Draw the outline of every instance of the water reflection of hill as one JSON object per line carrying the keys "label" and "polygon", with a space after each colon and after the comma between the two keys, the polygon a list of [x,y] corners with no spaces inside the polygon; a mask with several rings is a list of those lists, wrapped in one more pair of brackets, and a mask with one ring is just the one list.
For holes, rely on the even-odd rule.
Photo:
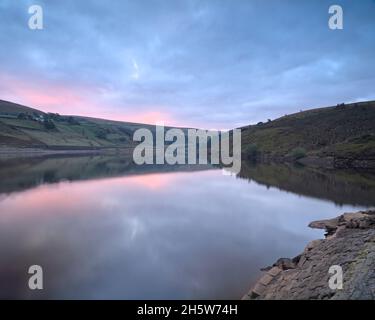
{"label": "water reflection of hill", "polygon": [[61,181],[71,181],[95,179],[110,177],[145,174],[175,172],[209,170],[214,168],[207,165],[195,165],[191,166],[187,165],[146,165],[140,166],[133,163],[131,158],[115,156],[92,155],[90,156],[62,156],[48,157],[28,158],[5,160],[0,160],[0,194],[21,191],[46,183],[55,183]]}
{"label": "water reflection of hill", "polygon": [[[131,158],[115,156],[92,155],[90,156],[63,156],[0,160],[0,194],[9,193],[26,190],[45,183],[55,183],[61,181],[71,181],[95,179],[110,177],[156,173],[209,170],[214,168],[207,165],[149,165],[139,166],[134,164]],[[268,187],[274,187],[301,195],[333,201],[338,205],[346,204],[366,206],[375,206],[375,173],[350,170],[328,170],[277,164],[256,164],[249,162],[243,162],[238,177],[251,180]]]}
{"label": "water reflection of hill", "polygon": [[368,206],[375,206],[375,172],[361,172],[353,170],[326,170],[314,168],[298,167],[289,165],[271,164],[255,164],[246,162],[242,163],[241,172],[237,175],[242,178],[252,180],[268,187],[276,187],[282,190],[289,191],[300,195],[329,200],[334,202],[339,205],[346,204]]}

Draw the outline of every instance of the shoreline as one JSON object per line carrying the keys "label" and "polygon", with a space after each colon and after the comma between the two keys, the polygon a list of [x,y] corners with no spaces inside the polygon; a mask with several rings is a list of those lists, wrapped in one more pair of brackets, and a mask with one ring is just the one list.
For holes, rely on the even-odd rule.
{"label": "shoreline", "polygon": [[[23,157],[51,156],[62,155],[84,155],[99,154],[108,155],[120,154],[131,155],[135,146],[121,147],[67,147],[63,146],[45,147],[13,147],[4,145],[0,145],[0,159],[5,159]],[[307,167],[329,169],[345,169],[368,170],[373,171],[375,168],[375,159],[338,158],[334,157],[314,157],[308,156],[298,160],[294,160],[289,157],[276,157],[264,156],[254,159],[242,155],[242,161],[254,161],[258,163],[295,164]]]}
{"label": "shoreline", "polygon": [[133,150],[133,147],[125,148],[64,148],[66,147],[58,148],[28,148],[6,147],[0,147],[0,159],[24,158],[31,157],[49,156],[68,155],[113,155],[118,154],[125,155],[132,154]]}
{"label": "shoreline", "polygon": [[[323,299],[342,300],[371,300],[375,299],[375,210],[369,210],[352,213],[345,213],[333,219],[310,222],[309,227],[326,230],[326,239],[313,240],[307,245],[302,253],[293,258],[280,258],[273,265],[263,269],[264,273],[248,293],[244,295],[243,300],[285,300],[289,299],[296,300]],[[329,282],[331,275],[329,271],[331,266],[341,266],[343,273],[343,288],[334,290],[329,288]]]}
{"label": "shoreline", "polygon": [[370,170],[375,170],[375,157],[340,157],[332,155],[330,156],[314,156],[308,155],[299,159],[295,159],[292,157],[285,155],[276,155],[278,156],[273,155],[261,154],[256,157],[249,157],[243,154],[243,158],[251,161],[263,163],[291,163],[301,165],[308,167],[312,167],[328,169],[347,169]]}

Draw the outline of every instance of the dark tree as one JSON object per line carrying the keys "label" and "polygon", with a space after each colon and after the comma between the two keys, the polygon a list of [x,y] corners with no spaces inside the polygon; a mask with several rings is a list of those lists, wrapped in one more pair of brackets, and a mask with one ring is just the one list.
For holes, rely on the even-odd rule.
{"label": "dark tree", "polygon": [[19,119],[25,120],[29,118],[28,117],[25,113],[19,113],[17,117]]}
{"label": "dark tree", "polygon": [[49,119],[46,120],[42,123],[44,123],[44,127],[48,130],[51,130],[56,128],[56,127],[53,121]]}

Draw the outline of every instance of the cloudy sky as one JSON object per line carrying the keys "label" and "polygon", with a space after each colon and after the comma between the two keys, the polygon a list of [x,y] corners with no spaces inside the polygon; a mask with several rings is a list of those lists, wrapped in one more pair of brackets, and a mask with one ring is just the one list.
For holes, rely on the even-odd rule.
{"label": "cloudy sky", "polygon": [[[216,128],[229,128],[277,117],[304,109],[366,99],[375,99],[375,0],[283,0],[112,0],[62,1],[44,0],[0,0],[0,99],[9,100],[48,111],[151,123],[162,121],[170,125]],[[344,29],[332,31],[328,27],[328,9],[331,4],[340,4],[344,11]],[[44,30],[30,30],[28,26],[28,7],[33,4],[41,5],[44,11]]]}

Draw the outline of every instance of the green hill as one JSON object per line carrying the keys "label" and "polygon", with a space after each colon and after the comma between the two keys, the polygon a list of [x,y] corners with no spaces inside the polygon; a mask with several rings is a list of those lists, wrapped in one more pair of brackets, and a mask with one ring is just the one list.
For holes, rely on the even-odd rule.
{"label": "green hill", "polygon": [[242,148],[244,155],[250,158],[291,159],[296,159],[308,157],[332,157],[336,159],[367,160],[365,159],[375,160],[375,101],[347,104],[341,104],[333,107],[319,108],[284,116],[275,120],[248,126],[242,128]]}
{"label": "green hill", "polygon": [[[332,107],[314,109],[285,116],[275,120],[248,126],[242,128],[242,150],[244,158],[251,158],[261,160],[275,160],[279,161],[296,160],[306,164],[313,159],[331,159],[337,167],[351,166],[356,167],[368,167],[367,163],[371,161],[370,167],[374,167],[375,159],[375,101],[348,104],[342,104]],[[0,100],[0,148],[82,149],[124,148],[133,147],[132,137],[135,130],[141,127],[147,127],[151,130],[155,131],[155,126],[76,116],[67,116],[45,112],[9,102]]]}
{"label": "green hill", "polygon": [[41,111],[33,108],[28,107],[18,104],[2,100],[0,100],[0,116],[12,115],[22,113],[23,113],[31,115],[36,114],[40,115],[45,113]]}
{"label": "green hill", "polygon": [[132,145],[132,136],[134,131],[143,125],[138,124],[75,116],[65,116],[57,114],[46,113],[39,110],[5,101],[0,100],[0,147],[27,147],[40,148],[67,149],[128,147]]}

